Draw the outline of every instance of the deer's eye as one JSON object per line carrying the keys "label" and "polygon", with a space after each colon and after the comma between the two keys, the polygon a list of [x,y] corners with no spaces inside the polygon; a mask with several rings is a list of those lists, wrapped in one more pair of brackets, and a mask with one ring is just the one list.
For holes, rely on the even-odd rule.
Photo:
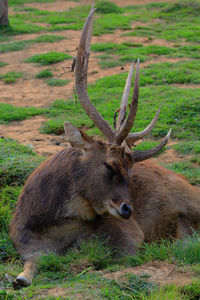
{"label": "deer's eye", "polygon": [[110,180],[111,179],[112,179],[115,174],[116,176],[116,172],[111,165],[105,162],[104,164],[107,170],[107,174]]}

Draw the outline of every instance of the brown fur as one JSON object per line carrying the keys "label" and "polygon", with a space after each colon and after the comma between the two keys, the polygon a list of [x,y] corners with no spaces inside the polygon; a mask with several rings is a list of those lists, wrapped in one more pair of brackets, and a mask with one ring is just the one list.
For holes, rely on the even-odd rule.
{"label": "brown fur", "polygon": [[[133,166],[131,178],[127,177],[132,166],[131,158],[124,151],[123,147],[111,146],[99,141],[94,141],[82,134],[78,138],[78,143],[83,144],[81,148],[69,147],[58,153],[43,164],[29,177],[19,198],[13,219],[10,226],[10,234],[17,249],[25,261],[24,270],[14,282],[16,288],[30,284],[35,272],[36,259],[42,254],[51,251],[59,254],[82,240],[86,240],[93,235],[105,236],[116,249],[121,253],[125,252],[134,254],[143,240],[149,241],[168,236],[180,237],[184,234],[188,234],[200,224],[200,195],[199,190],[193,187],[182,177],[150,161],[137,163]],[[132,204],[134,214],[127,220],[118,219],[114,217],[120,209],[122,203]],[[75,143],[74,132],[73,134],[73,144]],[[114,216],[107,215],[114,212]]]}

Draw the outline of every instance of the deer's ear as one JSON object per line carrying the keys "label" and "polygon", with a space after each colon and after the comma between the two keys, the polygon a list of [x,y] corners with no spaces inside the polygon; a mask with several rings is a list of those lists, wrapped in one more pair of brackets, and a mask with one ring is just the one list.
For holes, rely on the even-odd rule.
{"label": "deer's ear", "polygon": [[79,148],[87,148],[94,142],[92,138],[90,138],[87,134],[82,131],[78,129],[73,125],[69,122],[64,122],[64,127],[65,133],[67,137],[68,141],[71,145],[72,147]]}

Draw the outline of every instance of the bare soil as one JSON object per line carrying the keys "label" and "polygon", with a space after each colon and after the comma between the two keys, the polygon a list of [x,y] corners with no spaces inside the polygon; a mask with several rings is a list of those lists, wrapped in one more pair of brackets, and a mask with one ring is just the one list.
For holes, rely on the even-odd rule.
{"label": "bare soil", "polygon": [[[55,43],[40,43],[34,44],[27,48],[21,51],[5,53],[1,54],[1,61],[9,64],[0,70],[4,73],[11,71],[23,72],[23,78],[18,79],[16,83],[8,85],[0,81],[0,88],[1,92],[0,97],[0,102],[9,103],[17,106],[26,107],[30,106],[39,107],[49,106],[55,99],[66,99],[73,96],[74,74],[69,71],[62,75],[62,79],[69,79],[70,81],[66,86],[60,87],[49,86],[42,80],[34,78],[36,74],[43,69],[47,68],[48,66],[41,67],[39,65],[23,62],[29,57],[36,54],[41,54],[50,51],[60,51],[75,56],[76,52],[75,50],[78,44],[80,36],[80,31],[67,30],[52,34],[61,35],[68,38]],[[47,135],[39,133],[39,129],[45,118],[38,116],[33,118],[19,122],[13,122],[9,125],[0,125],[0,136],[10,137],[18,140],[24,144],[31,144],[36,152],[41,155],[48,157],[62,149],[66,144],[64,136]],[[152,44],[168,46],[172,46],[174,43],[156,39],[151,41],[144,37],[131,37],[121,36],[124,31],[116,30],[114,34],[106,34],[99,37],[93,37],[93,43],[112,42],[113,40],[117,43],[127,42],[140,43],[146,45]],[[114,68],[103,70],[99,68],[96,57],[99,53],[92,53],[90,59],[88,75],[88,81],[93,82],[102,77],[122,72],[128,71],[130,65],[118,66]],[[93,1],[82,0],[81,2],[65,1],[56,1],[52,6],[52,3],[31,3],[25,5],[43,10],[54,11],[60,11],[67,10],[81,4],[91,4]],[[68,71],[71,64],[71,60],[64,61],[50,66],[52,73],[56,76],[63,72],[63,66]],[[172,59],[160,56],[153,56],[150,61],[141,64],[141,68],[153,63],[160,62],[175,62],[181,59],[176,58]],[[155,2],[154,0],[113,0],[117,5],[122,6]],[[13,37],[15,41],[34,39],[39,34],[26,34]],[[178,160],[173,151],[168,151],[161,159],[165,161]],[[134,22],[132,25],[133,28],[142,23]],[[164,0],[157,0],[158,3]],[[169,0],[165,2],[174,2]]]}
{"label": "bare soil", "polygon": [[120,283],[126,281],[126,276],[127,274],[131,274],[139,276],[141,276],[148,275],[145,278],[146,281],[154,283],[160,285],[168,285],[173,284],[179,286],[183,286],[187,284],[191,283],[194,276],[194,273],[190,272],[186,272],[182,269],[181,268],[177,269],[176,266],[166,262],[152,261],[154,262],[149,262],[141,266],[133,268],[128,268],[122,269],[119,271],[103,275],[106,278]]}

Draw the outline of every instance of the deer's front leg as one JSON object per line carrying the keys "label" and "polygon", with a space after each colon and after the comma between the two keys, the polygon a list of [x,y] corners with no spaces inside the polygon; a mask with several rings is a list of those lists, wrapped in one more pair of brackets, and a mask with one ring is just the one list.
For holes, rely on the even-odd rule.
{"label": "deer's front leg", "polygon": [[28,260],[24,262],[23,272],[19,274],[15,280],[13,281],[13,285],[14,289],[20,289],[29,285],[32,283],[32,279],[33,279],[36,272],[37,267],[36,265],[36,261],[32,260]]}

